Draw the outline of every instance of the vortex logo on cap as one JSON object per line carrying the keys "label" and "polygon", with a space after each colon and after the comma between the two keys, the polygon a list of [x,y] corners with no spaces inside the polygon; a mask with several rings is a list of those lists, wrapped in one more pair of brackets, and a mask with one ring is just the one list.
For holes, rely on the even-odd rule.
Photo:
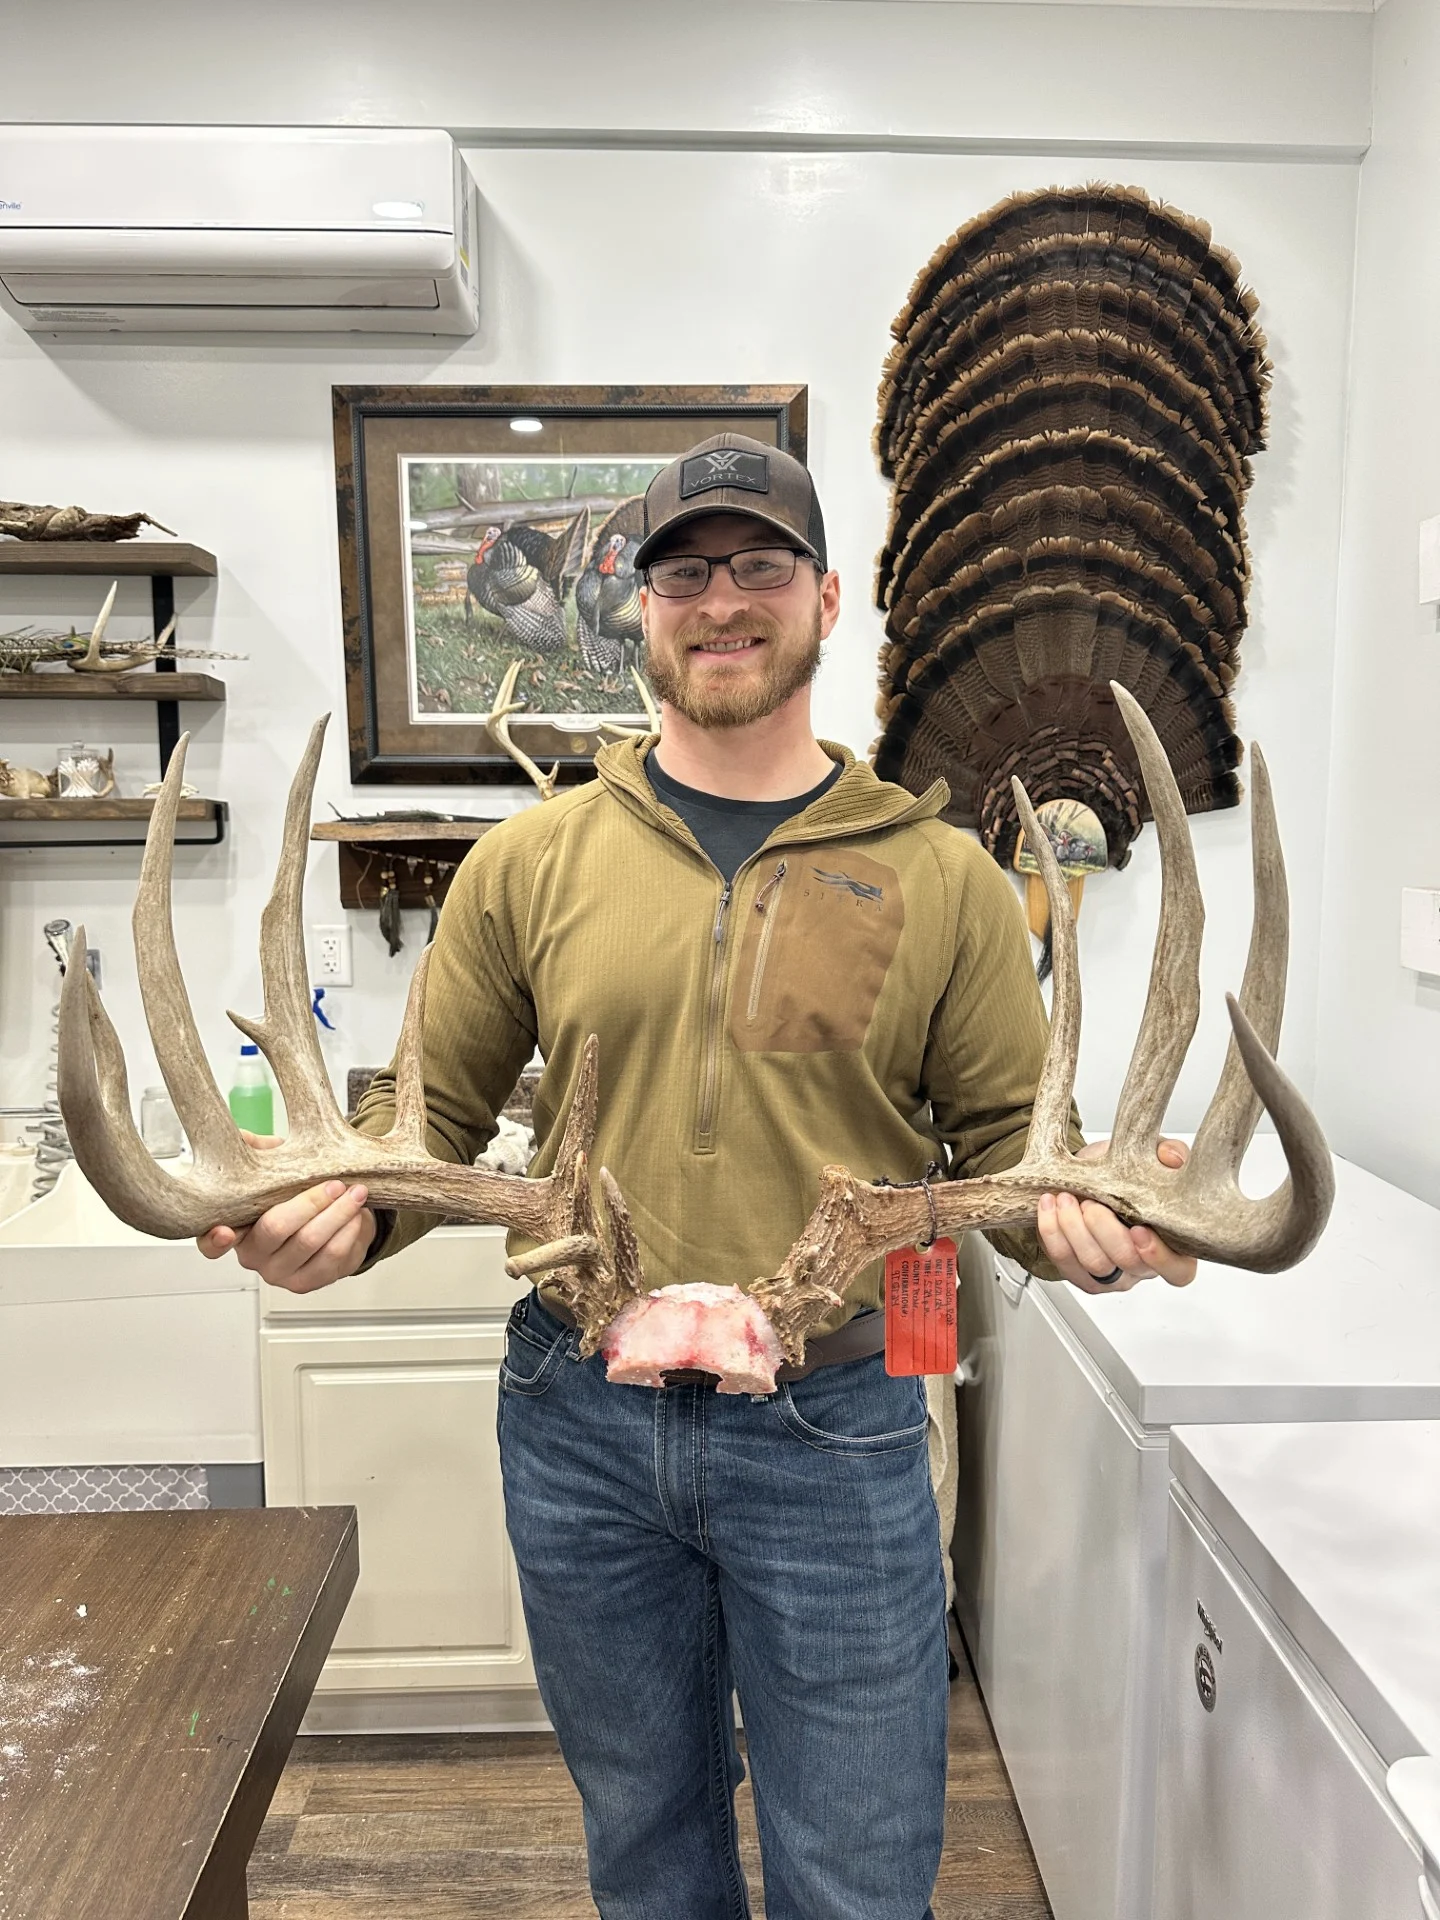
{"label": "vortex logo on cap", "polygon": [[769,461],[766,455],[743,450],[722,448],[691,457],[684,462],[681,471],[680,498],[685,499],[713,488],[728,487],[764,493],[769,493]]}

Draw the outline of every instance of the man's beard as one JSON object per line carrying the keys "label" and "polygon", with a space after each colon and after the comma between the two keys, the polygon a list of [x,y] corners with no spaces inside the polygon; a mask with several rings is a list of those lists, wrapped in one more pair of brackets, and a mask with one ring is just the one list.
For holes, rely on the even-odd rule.
{"label": "man's beard", "polygon": [[[720,626],[700,616],[679,628],[664,658],[647,638],[645,668],[653,692],[697,726],[708,728],[741,727],[767,717],[815,678],[822,656],[819,606],[803,636],[765,615],[738,616]],[[754,636],[766,641],[762,670],[757,675],[751,667],[728,671],[710,655],[698,663],[692,647],[718,638]]]}

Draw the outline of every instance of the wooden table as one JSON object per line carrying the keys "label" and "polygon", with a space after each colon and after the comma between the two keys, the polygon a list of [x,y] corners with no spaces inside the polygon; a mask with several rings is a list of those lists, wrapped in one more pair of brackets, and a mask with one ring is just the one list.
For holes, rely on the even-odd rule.
{"label": "wooden table", "polygon": [[247,1860],[359,1572],[353,1507],[0,1517],[0,1920],[245,1920]]}

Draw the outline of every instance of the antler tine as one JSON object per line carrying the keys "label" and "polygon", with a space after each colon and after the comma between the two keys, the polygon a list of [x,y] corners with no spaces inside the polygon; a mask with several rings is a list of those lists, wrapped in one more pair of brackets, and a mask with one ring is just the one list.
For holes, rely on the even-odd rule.
{"label": "antler tine", "polygon": [[1199,955],[1204,922],[1204,907],[1183,803],[1165,752],[1146,714],[1127,689],[1112,680],[1111,689],[1138,755],[1161,851],[1161,904],[1146,1004],[1130,1065],[1119,1097],[1108,1158],[1114,1166],[1126,1162],[1150,1169],[1166,1108],[1199,1019]]}
{"label": "antler tine", "polygon": [[491,736],[520,767],[536,787],[544,801],[555,796],[559,768],[558,761],[548,776],[512,739],[509,728],[509,715],[523,710],[524,703],[515,701],[514,693],[521,664],[516,660],[507,670],[497,691],[495,702],[484,723]]}
{"label": "antler tine", "polygon": [[106,630],[118,592],[118,580],[112,584],[92,629],[82,664],[87,666],[97,664],[100,658],[99,650],[101,641]]}
{"label": "antler tine", "polygon": [[263,1050],[274,1071],[285,1102],[291,1136],[309,1146],[349,1143],[352,1130],[346,1125],[334,1095],[311,1013],[302,919],[303,882],[310,827],[312,796],[329,715],[316,721],[289,791],[281,850],[272,891],[261,918],[260,944],[265,1016],[257,1021],[229,1012],[231,1022]]}
{"label": "antler tine", "polygon": [[386,1144],[418,1154],[426,1153],[427,1114],[424,1083],[423,1052],[423,1024],[429,969],[433,947],[427,943],[412,974],[402,1026],[395,1051],[395,1117],[389,1130],[382,1138]]}
{"label": "antler tine", "polygon": [[640,695],[647,717],[649,732],[659,733],[661,726],[661,717],[648,685],[636,667],[631,666],[631,676]]}
{"label": "antler tine", "polygon": [[598,1103],[598,1037],[592,1033],[587,1038],[582,1051],[581,1062],[554,1167],[556,1178],[573,1179],[577,1165],[587,1159],[593,1147]]}
{"label": "antler tine", "polygon": [[633,665],[630,670],[631,677],[638,691],[647,716],[647,726],[639,729],[628,727],[616,722],[604,721],[600,723],[599,731],[614,740],[643,738],[648,733],[659,733],[661,728],[661,716],[647,685],[637,669]]}
{"label": "antler tine", "polygon": [[171,1177],[162,1171],[139,1136],[132,1117],[123,1051],[85,963],[86,935],[83,925],[76,929],[61,989],[57,1084],[66,1130],[76,1159],[87,1179],[103,1194],[122,1181],[132,1198],[134,1224],[142,1231],[165,1234],[170,1216]]}
{"label": "antler tine", "polygon": [[507,1260],[506,1271],[511,1278],[528,1278],[544,1272],[574,1314],[581,1333],[579,1358],[589,1358],[598,1348],[606,1328],[625,1304],[646,1291],[639,1247],[626,1204],[613,1177],[602,1166],[599,1177],[610,1228],[609,1246],[598,1232],[586,1170],[586,1155],[578,1156],[574,1233]]}
{"label": "antler tine", "polygon": [[[1288,953],[1288,889],[1268,770],[1261,751],[1251,744],[1251,818],[1253,893],[1252,934],[1238,1003],[1260,1043],[1272,1057],[1278,1048],[1284,1006]],[[1196,1134],[1190,1161],[1198,1177],[1234,1177],[1255,1130],[1262,1104],[1249,1075],[1238,1043],[1231,1039],[1218,1088]]]}
{"label": "antler tine", "polygon": [[1049,1036],[1034,1100],[1024,1162],[1026,1166],[1069,1153],[1068,1131],[1079,1047],[1082,1003],[1075,922],[1069,893],[1047,834],[1039,822],[1024,786],[1017,777],[1011,781],[1026,840],[1039,861],[1049,904],[1052,950],[1052,1004]]}
{"label": "antler tine", "polygon": [[[598,1038],[593,1034],[587,1037],[561,1140],[550,1179],[557,1192],[568,1192],[569,1233],[514,1257],[507,1264],[506,1271],[515,1279],[567,1267],[602,1272],[608,1260],[597,1230],[588,1177],[588,1159],[593,1143],[598,1095]],[[567,1297],[577,1284],[577,1275],[570,1273],[558,1276]]]}
{"label": "antler tine", "polygon": [[1243,1244],[1243,1265],[1259,1273],[1283,1270],[1302,1258],[1317,1241],[1330,1212],[1334,1194],[1334,1164],[1321,1128],[1300,1094],[1270,1054],[1233,996],[1225,996],[1237,1045],[1246,1072],[1263,1105],[1275,1123],[1289,1169],[1289,1179],[1264,1200],[1243,1200],[1246,1223]]}
{"label": "antler tine", "polygon": [[174,828],[182,792],[189,733],[177,741],[151,814],[132,919],[136,964],[143,1006],[161,1074],[199,1166],[238,1174],[246,1163],[246,1150],[209,1068],[179,963],[174,936],[172,902]]}

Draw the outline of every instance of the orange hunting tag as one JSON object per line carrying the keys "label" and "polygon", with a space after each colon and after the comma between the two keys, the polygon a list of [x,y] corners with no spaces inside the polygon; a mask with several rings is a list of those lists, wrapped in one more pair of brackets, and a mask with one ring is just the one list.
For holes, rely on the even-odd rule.
{"label": "orange hunting tag", "polygon": [[927,1249],[907,1248],[889,1252],[884,1259],[886,1373],[898,1376],[952,1373],[957,1365],[956,1243],[950,1238],[938,1238]]}

